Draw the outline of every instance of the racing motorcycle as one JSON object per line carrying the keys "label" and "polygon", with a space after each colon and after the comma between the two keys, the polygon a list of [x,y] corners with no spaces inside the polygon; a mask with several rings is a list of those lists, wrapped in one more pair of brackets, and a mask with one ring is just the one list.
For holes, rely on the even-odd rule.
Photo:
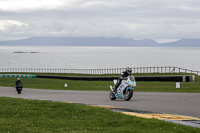
{"label": "racing motorcycle", "polygon": [[21,94],[23,86],[21,84],[17,84],[19,85],[16,85],[16,91],[19,93],[17,94]]}
{"label": "racing motorcycle", "polygon": [[[126,99],[124,100],[128,101],[132,98],[134,89],[135,85],[136,87],[136,82],[134,76],[128,76],[126,80],[122,80],[122,81],[118,88],[117,89],[116,95],[115,93],[112,86],[110,84],[110,88],[111,90],[109,96],[111,100],[115,100],[117,98],[122,99]],[[113,81],[116,86],[117,81],[115,78]]]}

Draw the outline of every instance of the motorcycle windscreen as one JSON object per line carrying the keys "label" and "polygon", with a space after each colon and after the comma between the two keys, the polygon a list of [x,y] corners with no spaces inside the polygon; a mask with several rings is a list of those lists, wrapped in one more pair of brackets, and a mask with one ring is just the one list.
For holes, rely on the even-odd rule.
{"label": "motorcycle windscreen", "polygon": [[135,80],[134,76],[131,76],[129,77],[131,81],[135,81]]}
{"label": "motorcycle windscreen", "polygon": [[132,85],[135,86],[136,86],[136,82],[132,81]]}
{"label": "motorcycle windscreen", "polygon": [[132,81],[132,85],[135,86],[136,86],[136,84],[134,76],[130,76],[130,80]]}
{"label": "motorcycle windscreen", "polygon": [[115,86],[117,84],[117,80],[115,79],[113,81]]}

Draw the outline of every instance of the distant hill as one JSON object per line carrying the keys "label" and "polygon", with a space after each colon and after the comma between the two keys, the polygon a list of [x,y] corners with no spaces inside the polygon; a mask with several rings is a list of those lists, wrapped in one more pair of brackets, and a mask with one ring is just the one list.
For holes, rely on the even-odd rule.
{"label": "distant hill", "polygon": [[169,43],[163,43],[162,45],[166,46],[167,47],[200,47],[200,39],[181,39],[181,40]]}
{"label": "distant hill", "polygon": [[18,45],[27,46],[117,46],[140,47],[200,47],[200,39],[183,39],[175,42],[167,43],[157,43],[156,41],[149,39],[140,40],[136,40],[129,38],[111,38],[97,37],[93,38],[81,37],[31,37],[31,38],[19,40],[1,41],[0,40],[0,45],[9,45],[20,46]]}

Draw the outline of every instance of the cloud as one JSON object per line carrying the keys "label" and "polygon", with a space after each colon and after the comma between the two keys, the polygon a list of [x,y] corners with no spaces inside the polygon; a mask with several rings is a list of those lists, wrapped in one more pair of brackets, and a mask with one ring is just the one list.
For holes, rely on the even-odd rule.
{"label": "cloud", "polygon": [[18,21],[12,20],[0,20],[0,35],[3,35],[10,36],[10,33],[12,37],[13,34],[22,34],[24,33],[24,29],[25,29],[29,26],[26,24]]}
{"label": "cloud", "polygon": [[45,0],[0,0],[0,9],[4,11],[22,11],[33,10],[44,9],[42,10],[49,9],[54,9],[60,7],[62,5],[62,1],[60,0],[47,0],[49,1]]}
{"label": "cloud", "polygon": [[197,0],[166,0],[162,1],[158,0],[107,0],[38,0],[0,0],[0,35],[5,37],[10,36],[16,37],[39,36],[70,36],[77,37],[75,36],[90,37],[121,37],[137,39],[170,39],[193,38],[200,38],[200,8],[199,10],[200,2]]}

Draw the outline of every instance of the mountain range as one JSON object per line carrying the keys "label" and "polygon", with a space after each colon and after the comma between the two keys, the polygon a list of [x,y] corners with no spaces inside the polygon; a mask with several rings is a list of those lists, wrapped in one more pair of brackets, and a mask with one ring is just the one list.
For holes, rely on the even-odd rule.
{"label": "mountain range", "polygon": [[114,38],[96,37],[92,38],[88,37],[33,37],[29,38],[20,40],[16,40],[0,41],[0,45],[8,46],[9,45],[18,46],[22,45],[20,46],[108,46],[127,47],[200,47],[200,39],[182,39],[174,42],[162,43],[158,43],[155,41],[151,39],[136,40],[129,38]]}

